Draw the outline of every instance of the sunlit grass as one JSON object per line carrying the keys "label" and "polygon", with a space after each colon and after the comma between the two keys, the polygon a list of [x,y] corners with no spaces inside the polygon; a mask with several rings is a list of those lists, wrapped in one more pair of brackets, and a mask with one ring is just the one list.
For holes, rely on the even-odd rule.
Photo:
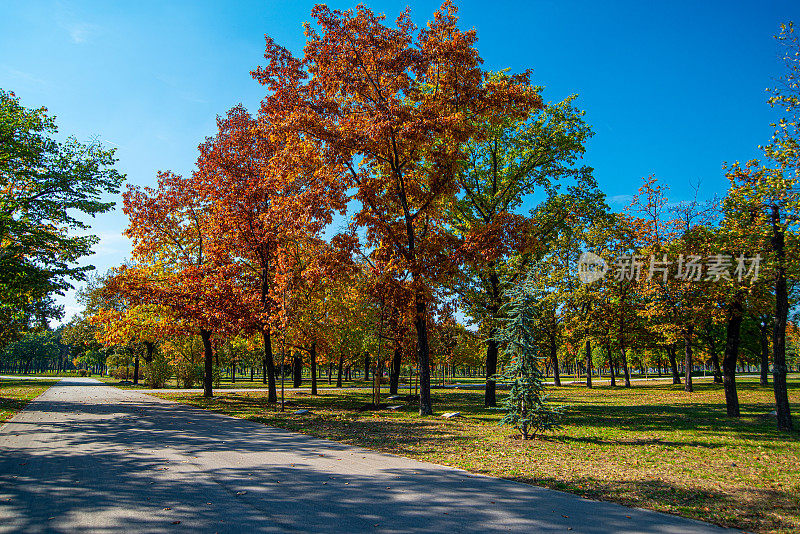
{"label": "sunlit grass", "polygon": [[[726,417],[721,386],[699,381],[691,394],[667,382],[638,383],[633,389],[569,386],[553,390],[552,401],[569,406],[564,428],[539,441],[523,441],[510,429],[496,425],[501,413],[482,407],[482,391],[433,391],[436,412],[460,411],[462,419],[419,418],[412,404],[397,411],[361,412],[357,409],[369,401],[369,393],[361,391],[328,392],[314,398],[306,393],[289,393],[291,404],[284,413],[266,402],[265,393],[222,393],[210,400],[197,395],[159,395],[278,427],[482,473],[560,489],[593,498],[615,501],[759,532],[800,531],[800,433],[782,434],[775,431],[773,390],[759,386],[755,378],[743,377],[738,386],[743,415],[737,420]],[[796,412],[800,403],[800,380],[794,376],[789,383],[790,399]],[[311,409],[312,415],[293,415],[298,408]]]}
{"label": "sunlit grass", "polygon": [[0,425],[21,410],[33,399],[45,391],[58,381],[40,380],[10,379],[0,379]]}

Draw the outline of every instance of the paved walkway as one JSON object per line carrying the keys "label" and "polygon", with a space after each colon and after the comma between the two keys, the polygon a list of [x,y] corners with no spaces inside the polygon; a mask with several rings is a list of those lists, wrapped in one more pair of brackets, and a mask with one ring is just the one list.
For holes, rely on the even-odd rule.
{"label": "paved walkway", "polygon": [[332,532],[565,532],[608,533],[613,532],[708,533],[725,531],[711,525],[648,511],[588,500],[568,494],[379,453],[305,436],[103,385],[92,379],[62,379],[0,429],[0,532]]}

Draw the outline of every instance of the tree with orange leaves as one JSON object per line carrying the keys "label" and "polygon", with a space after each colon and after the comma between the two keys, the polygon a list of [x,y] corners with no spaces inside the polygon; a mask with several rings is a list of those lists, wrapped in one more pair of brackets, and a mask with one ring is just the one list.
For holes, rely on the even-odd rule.
{"label": "tree with orange leaves", "polygon": [[435,14],[433,21],[417,33],[407,11],[399,16],[394,27],[386,26],[383,18],[362,5],[354,11],[333,11],[323,5],[316,5],[311,13],[319,29],[306,25],[307,43],[301,60],[267,37],[265,63],[252,74],[271,91],[262,102],[261,119],[306,139],[321,140],[326,166],[345,166],[360,206],[353,221],[366,229],[367,245],[387,247],[396,270],[409,273],[413,289],[420,381],[420,415],[432,414],[427,323],[432,299],[431,287],[450,267],[443,213],[458,190],[457,173],[464,156],[464,144],[479,132],[475,119],[494,115],[525,116],[540,100],[530,86],[527,74],[494,81],[480,68],[481,60],[475,47],[476,31],[460,31],[457,26],[456,8],[447,0]]}
{"label": "tree with orange leaves", "polygon": [[204,396],[212,397],[213,354],[211,340],[213,331],[222,328],[224,301],[230,293],[227,279],[220,274],[209,261],[207,250],[212,240],[208,224],[209,208],[190,181],[180,176],[168,172],[159,174],[157,189],[130,187],[123,195],[124,205],[123,210],[131,222],[125,234],[133,240],[133,255],[138,264],[122,267],[116,277],[119,289],[135,303],[152,303],[167,306],[179,318],[191,326],[202,338],[204,350]]}
{"label": "tree with orange leaves", "polygon": [[201,144],[194,186],[207,200],[209,207],[208,224],[215,238],[208,246],[209,253],[228,275],[238,280],[232,295],[237,304],[227,309],[232,313],[228,320],[244,329],[261,333],[264,347],[264,380],[268,385],[268,400],[275,403],[277,396],[272,337],[280,302],[275,280],[277,267],[282,255],[294,248],[296,244],[313,240],[331,220],[334,210],[343,210],[345,205],[344,185],[336,168],[324,166],[319,157],[318,143],[286,134],[271,127],[268,117],[257,121],[239,104],[217,120],[218,133]]}

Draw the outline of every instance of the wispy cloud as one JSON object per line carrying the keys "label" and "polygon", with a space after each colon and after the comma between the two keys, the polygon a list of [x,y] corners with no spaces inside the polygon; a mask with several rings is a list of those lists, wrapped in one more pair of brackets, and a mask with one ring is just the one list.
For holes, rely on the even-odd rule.
{"label": "wispy cloud", "polygon": [[82,44],[87,42],[93,35],[97,33],[98,27],[92,24],[83,22],[73,22],[71,23],[67,23],[63,25],[67,31],[72,42],[76,44]]}
{"label": "wispy cloud", "polygon": [[621,206],[630,204],[633,200],[633,196],[628,194],[621,195],[615,195],[608,198],[609,204],[613,206]]}
{"label": "wispy cloud", "polygon": [[8,77],[9,78],[14,80],[28,82],[34,84],[41,85],[45,85],[47,82],[43,79],[36,76],[28,72],[23,71],[6,66],[3,66],[3,69]]}
{"label": "wispy cloud", "polygon": [[99,232],[95,233],[100,239],[93,247],[93,251],[96,256],[121,255],[129,255],[131,250],[131,242],[129,238],[120,233],[110,232]]}
{"label": "wispy cloud", "polygon": [[187,85],[186,81],[171,75],[162,74],[155,75],[155,79],[161,82],[175,91],[175,94],[182,99],[193,103],[206,104],[210,101],[196,94],[196,93],[182,89]]}

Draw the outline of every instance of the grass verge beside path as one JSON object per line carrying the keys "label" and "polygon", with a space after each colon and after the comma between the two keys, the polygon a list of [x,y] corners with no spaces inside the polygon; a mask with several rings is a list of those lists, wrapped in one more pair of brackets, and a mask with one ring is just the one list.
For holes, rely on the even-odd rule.
{"label": "grass verge beside path", "polygon": [[0,424],[2,424],[24,408],[30,401],[45,391],[51,386],[57,382],[57,380],[0,379]]}
{"label": "grass verge beside path", "polygon": [[[419,418],[412,404],[396,412],[358,412],[358,408],[369,401],[369,392],[328,392],[316,397],[297,392],[286,396],[292,403],[283,414],[266,401],[265,393],[220,393],[213,400],[197,395],[163,393],[159,396],[285,429],[499,477],[550,487],[592,498],[603,499],[758,532],[800,532],[800,433],[780,434],[775,430],[774,399],[771,388],[760,387],[755,379],[745,378],[738,385],[743,416],[737,420],[726,418],[722,386],[699,382],[693,394],[667,382],[650,382],[630,389],[603,387],[591,389],[575,386],[553,389],[552,400],[569,406],[564,428],[542,440],[522,441],[511,429],[498,426],[499,412],[482,407],[482,391],[434,391],[434,405],[438,412],[459,411],[464,417],[447,420],[437,417]],[[789,383],[789,396],[796,414],[800,406],[800,379],[793,377]],[[311,409],[312,415],[293,415],[298,408]]]}

